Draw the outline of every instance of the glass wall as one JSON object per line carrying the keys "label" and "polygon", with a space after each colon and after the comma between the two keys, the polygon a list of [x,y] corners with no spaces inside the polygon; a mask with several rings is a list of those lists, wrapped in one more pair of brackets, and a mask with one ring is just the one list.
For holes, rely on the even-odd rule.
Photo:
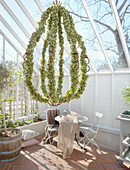
{"label": "glass wall", "polygon": [[[31,98],[26,86],[24,82],[23,72],[23,68],[22,66],[23,62],[23,58],[19,55],[18,54],[14,48],[5,40],[4,46],[3,47],[2,45],[0,51],[3,53],[0,53],[1,59],[0,66],[2,66],[0,70],[1,81],[0,82],[3,82],[3,77],[6,77],[2,74],[7,74],[5,83],[4,87],[6,88],[2,89],[4,90],[0,89],[0,98],[3,110],[6,113],[11,117],[16,118],[21,117],[27,115],[34,114],[34,109],[36,113],[38,110],[38,105],[36,101],[35,101]],[[39,76],[38,78],[35,72],[34,73],[33,79],[36,88],[37,87],[38,89],[39,80]],[[0,37],[2,41],[3,40],[3,36],[1,35]],[[4,73],[3,71],[4,69]]]}
{"label": "glass wall", "polygon": [[[0,35],[0,63],[4,63],[7,67],[7,71],[11,74],[11,84],[7,85],[6,89],[3,95],[3,99],[5,100],[9,99],[10,101],[2,102],[6,107],[5,111],[12,114],[15,117],[23,116],[27,114],[32,114],[32,110],[37,109],[38,105],[36,101],[32,100],[26,87],[22,73],[23,54],[25,53],[28,42],[31,35],[36,29],[38,25],[37,22],[40,21],[41,16],[42,12],[34,0],[30,1],[23,0],[19,1],[12,1],[6,0],[1,2],[0,8],[2,15],[2,21],[0,26],[2,31]],[[117,28],[115,20],[109,1],[100,0],[100,1],[92,0],[86,0],[89,10],[102,43],[106,54],[105,56],[95,32],[86,13],[81,0],[62,0],[62,3],[65,8],[68,9],[73,18],[77,32],[81,35],[87,49],[87,54],[90,59],[90,74],[95,73],[95,69],[99,73],[105,72],[105,74],[111,70],[110,67],[111,65],[114,71],[121,70],[129,70],[128,65],[125,54],[123,48],[120,36]],[[115,5],[116,5],[122,28],[124,36],[128,49],[130,49],[129,32],[128,1],[119,0],[115,0]],[[35,87],[40,91],[39,70],[40,66],[41,54],[44,43],[45,34],[43,34],[34,51],[34,63],[33,82]],[[64,44],[65,49],[64,52],[64,73],[68,75],[70,68],[70,45],[67,40],[66,33],[63,26]],[[54,4],[52,0],[44,1],[46,0],[40,0],[42,6],[39,6],[44,10]],[[57,46],[57,50],[55,62],[55,72],[58,76],[59,69],[58,67],[59,63],[58,59],[59,55],[59,49]],[[9,44],[7,40],[3,41],[3,33],[13,45],[13,47]],[[47,48],[46,55],[46,59],[48,62],[48,49]],[[13,91],[10,91],[10,85],[12,86]],[[79,48],[78,50],[79,54],[81,52]],[[21,54],[17,54],[19,50]],[[18,50],[17,52],[16,47]]]}

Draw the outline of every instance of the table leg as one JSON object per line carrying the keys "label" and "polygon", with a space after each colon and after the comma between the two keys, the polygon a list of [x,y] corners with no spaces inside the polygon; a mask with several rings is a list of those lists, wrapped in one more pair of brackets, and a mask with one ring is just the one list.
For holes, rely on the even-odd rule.
{"label": "table leg", "polygon": [[[82,150],[83,148],[80,144],[77,139],[77,134],[75,134],[75,140],[80,147]],[[85,151],[88,151],[86,150],[88,149],[84,148]]]}

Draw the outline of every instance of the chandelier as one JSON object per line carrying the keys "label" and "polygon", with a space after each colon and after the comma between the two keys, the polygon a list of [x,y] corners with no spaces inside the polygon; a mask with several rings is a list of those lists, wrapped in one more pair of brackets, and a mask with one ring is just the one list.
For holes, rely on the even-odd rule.
{"label": "chandelier", "polygon": [[[86,54],[86,48],[83,41],[81,36],[76,31],[72,16],[70,15],[69,11],[64,8],[61,4],[61,2],[54,3],[53,1],[53,5],[43,12],[41,18],[40,22],[38,22],[38,27],[31,37],[24,56],[23,71],[25,79],[26,84],[30,93],[34,99],[40,102],[48,103],[52,106],[57,106],[62,103],[69,102],[73,99],[79,99],[83,93],[85,89],[87,83],[88,75],[87,73],[90,69],[89,65],[90,60]],[[47,25],[47,30],[46,37],[44,40],[40,70],[40,76],[41,84],[40,86],[42,93],[41,95],[34,86],[32,81],[33,69],[34,62],[33,61],[33,55],[34,49],[39,41],[43,33],[45,33],[45,25]],[[64,50],[64,46],[63,27],[67,37],[67,41],[69,42],[71,51],[70,54],[71,59],[70,64],[70,86],[65,95],[62,95],[63,84],[64,74],[63,68],[64,60],[63,56]],[[56,51],[57,43],[57,38],[59,43],[59,68],[58,77],[56,83],[55,74],[55,67],[54,69]],[[48,62],[46,61],[45,56],[48,48]],[[48,79],[48,84],[46,85],[45,79]],[[80,55],[78,52],[77,48],[80,48]],[[46,66],[47,63],[47,68]]]}

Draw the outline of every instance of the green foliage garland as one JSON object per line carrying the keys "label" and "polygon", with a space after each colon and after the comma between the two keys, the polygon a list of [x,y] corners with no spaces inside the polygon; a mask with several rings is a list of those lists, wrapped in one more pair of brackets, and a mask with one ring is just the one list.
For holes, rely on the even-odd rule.
{"label": "green foliage garland", "polygon": [[[48,103],[51,105],[58,105],[62,103],[69,102],[73,99],[78,99],[85,89],[88,76],[87,73],[87,67],[89,67],[87,62],[85,59],[86,53],[86,49],[83,41],[81,36],[76,32],[74,23],[72,17],[66,9],[60,5],[53,5],[46,10],[41,16],[41,20],[38,24],[38,28],[36,30],[32,35],[30,39],[29,44],[26,49],[24,60],[25,60],[24,65],[24,70],[25,82],[30,92],[34,99],[40,102]],[[41,36],[45,31],[46,22],[48,22],[47,31],[47,35],[43,45],[41,65],[40,71],[41,75],[41,88],[43,95],[39,94],[37,90],[32,84],[33,64],[34,66],[33,59],[33,55],[34,49]],[[70,73],[71,80],[71,84],[69,89],[64,96],[62,96],[63,80],[64,76],[63,67],[64,61],[63,57],[64,47],[64,41],[62,29],[62,22],[67,35],[67,39],[70,44],[71,53],[70,54],[71,58]],[[54,66],[55,62],[55,57],[57,41],[57,36],[58,36],[60,49],[59,54],[59,73],[57,83],[57,88],[56,90],[55,70]],[[47,47],[49,50],[49,57],[47,65],[47,68],[45,68],[46,64],[45,55]],[[80,47],[82,51],[81,50],[80,59],[78,54],[76,44]],[[46,87],[45,80],[48,77],[48,88]],[[79,82],[79,75],[81,80]],[[79,64],[82,66],[79,68]],[[80,76],[79,74],[80,69]]]}

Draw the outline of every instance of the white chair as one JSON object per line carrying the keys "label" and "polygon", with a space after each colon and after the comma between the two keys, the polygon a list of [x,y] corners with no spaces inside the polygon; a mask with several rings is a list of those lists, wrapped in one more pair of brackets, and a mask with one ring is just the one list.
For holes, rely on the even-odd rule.
{"label": "white chair", "polygon": [[[103,114],[98,112],[96,112],[92,123],[91,127],[85,127],[87,126],[83,127],[80,127],[80,131],[82,132],[84,136],[79,140],[79,142],[83,141],[84,145],[82,151],[82,153],[84,149],[88,144],[92,143],[90,144],[94,145],[100,150],[99,146],[98,145],[95,141],[95,139],[97,135],[97,133],[99,129],[101,123],[101,119],[103,116]],[[85,141],[87,138],[88,142],[86,143]],[[92,135],[92,137],[89,136]]]}

